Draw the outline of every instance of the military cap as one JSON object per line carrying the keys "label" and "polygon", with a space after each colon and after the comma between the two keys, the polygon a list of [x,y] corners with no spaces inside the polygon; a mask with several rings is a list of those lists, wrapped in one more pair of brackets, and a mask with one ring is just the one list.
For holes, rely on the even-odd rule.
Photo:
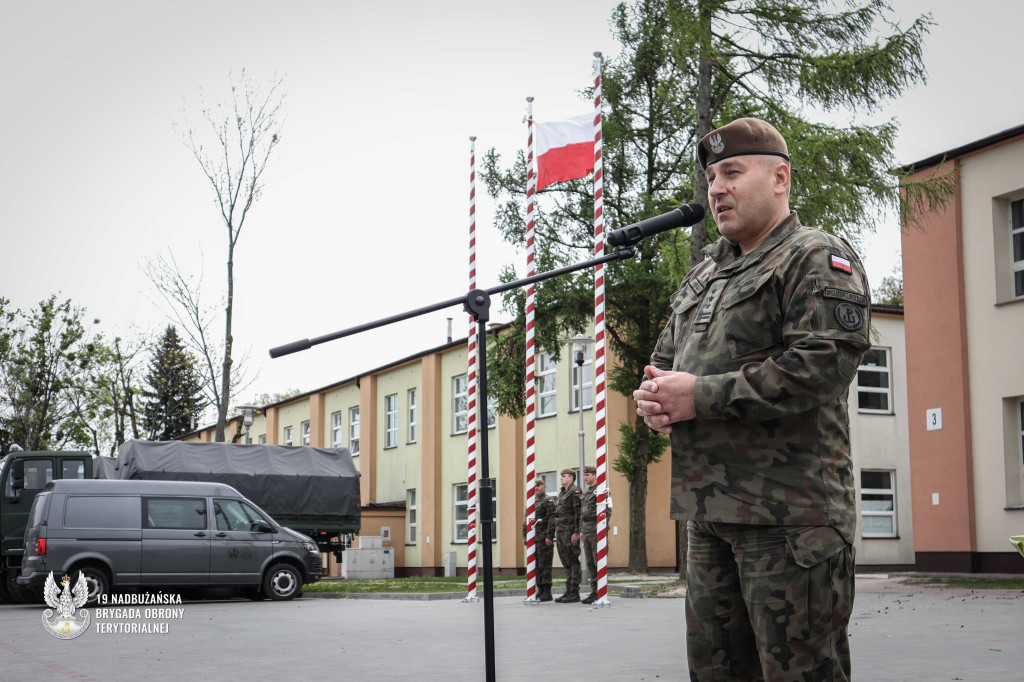
{"label": "military cap", "polygon": [[703,170],[715,162],[734,156],[755,154],[779,156],[789,161],[788,148],[786,142],[776,128],[762,120],[754,118],[740,118],[709,133],[699,141],[697,149],[698,162]]}
{"label": "military cap", "polygon": [[561,475],[570,474],[574,476],[576,475],[576,471],[572,468],[566,468],[561,471]]}
{"label": "military cap", "polygon": [[584,473],[589,474],[596,474],[596,467],[592,465],[588,465],[584,467]]}

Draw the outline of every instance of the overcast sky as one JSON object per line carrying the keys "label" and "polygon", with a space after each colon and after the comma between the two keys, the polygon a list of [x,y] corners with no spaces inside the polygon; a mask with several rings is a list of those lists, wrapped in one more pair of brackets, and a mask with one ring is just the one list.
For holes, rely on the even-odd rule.
{"label": "overcast sky", "polygon": [[[54,292],[85,307],[107,336],[157,332],[168,322],[143,271],[146,260],[171,249],[185,270],[204,273],[211,290],[223,286],[226,239],[208,184],[175,128],[183,107],[196,113],[201,88],[209,101],[224,98],[230,73],[245,69],[259,82],[283,76],[287,116],[281,143],[267,170],[265,193],[248,218],[236,252],[236,343],[251,348],[250,371],[259,376],[243,400],[263,391],[311,390],[445,342],[445,317],[455,316],[455,337],[467,335],[467,316],[456,308],[272,361],[266,351],[274,345],[326,333],[460,295],[467,281],[469,135],[476,135],[478,155],[493,145],[508,158],[525,145],[525,96],[533,95],[537,120],[556,120],[590,111],[577,92],[591,83],[593,51],[617,52],[608,22],[614,2],[607,0],[524,0],[518,3],[462,2],[166,2],[112,1],[32,3],[0,0],[4,18],[0,24],[2,178],[0,294],[24,311]],[[901,23],[929,10],[937,23],[925,45],[929,84],[914,89],[873,119],[899,117],[898,161],[909,163],[1024,122],[1018,34],[1024,15],[1021,3],[894,0]],[[492,224],[494,206],[478,183],[478,287],[494,286],[501,265],[525,260],[501,242]],[[864,257],[874,286],[898,260],[898,229],[892,217],[875,238],[865,241]]]}

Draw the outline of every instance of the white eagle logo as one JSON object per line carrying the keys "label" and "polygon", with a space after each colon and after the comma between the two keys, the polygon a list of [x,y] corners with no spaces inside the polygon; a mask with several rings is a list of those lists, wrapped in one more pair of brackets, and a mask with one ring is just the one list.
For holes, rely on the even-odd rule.
{"label": "white eagle logo", "polygon": [[709,139],[709,143],[712,150],[715,154],[719,154],[723,152],[725,148],[724,142],[720,134],[716,132],[711,135]]}
{"label": "white eagle logo", "polygon": [[81,609],[88,600],[88,586],[81,571],[75,584],[71,588],[69,576],[64,576],[61,581],[63,590],[57,586],[51,570],[44,585],[44,597],[47,604],[56,611],[56,615],[49,609],[45,610],[42,618],[44,626],[53,636],[63,639],[72,639],[84,633],[90,622],[90,614],[82,608],[76,618],[76,609]]}

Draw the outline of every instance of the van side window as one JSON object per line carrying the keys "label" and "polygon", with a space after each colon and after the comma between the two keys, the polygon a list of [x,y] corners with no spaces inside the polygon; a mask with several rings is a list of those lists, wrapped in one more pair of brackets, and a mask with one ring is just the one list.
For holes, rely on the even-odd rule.
{"label": "van side window", "polygon": [[137,528],[140,516],[140,499],[135,496],[68,496],[65,506],[64,528],[95,529]]}
{"label": "van side window", "polygon": [[257,532],[260,524],[265,522],[261,515],[248,505],[237,500],[225,499],[215,499],[214,506],[217,525],[218,530],[244,531]]}
{"label": "van side window", "polygon": [[162,498],[148,497],[143,499],[143,522],[145,528],[156,529],[207,529],[206,506],[206,500],[201,498]]}
{"label": "van side window", "polygon": [[62,479],[75,479],[80,480],[84,479],[84,461],[80,460],[62,460]]}

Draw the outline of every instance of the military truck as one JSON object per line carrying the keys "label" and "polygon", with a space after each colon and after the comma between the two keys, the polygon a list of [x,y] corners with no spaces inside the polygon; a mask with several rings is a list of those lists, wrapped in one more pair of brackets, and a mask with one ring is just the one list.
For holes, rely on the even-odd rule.
{"label": "military truck", "polygon": [[33,500],[49,481],[61,479],[84,479],[93,477],[93,459],[91,453],[67,451],[15,451],[0,460],[0,603],[23,603],[35,600],[35,595],[14,583],[20,573],[24,547],[25,530],[29,513]]}
{"label": "military truck", "polygon": [[94,468],[95,477],[146,480],[203,481],[230,485],[274,518],[277,523],[311,537],[323,553],[334,553],[339,562],[352,537],[359,532],[361,517],[359,474],[347,449],[251,444],[130,440],[119,448],[115,466],[103,463]]}

